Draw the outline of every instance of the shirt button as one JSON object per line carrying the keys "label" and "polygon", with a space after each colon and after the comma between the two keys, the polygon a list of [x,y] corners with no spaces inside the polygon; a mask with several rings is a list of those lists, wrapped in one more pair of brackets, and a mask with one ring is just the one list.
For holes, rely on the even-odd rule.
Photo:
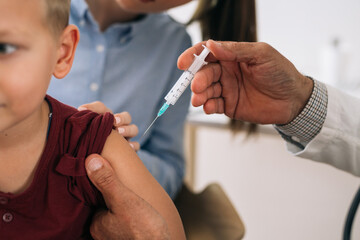
{"label": "shirt button", "polygon": [[85,26],[85,20],[81,20],[79,23],[80,26],[83,27]]}
{"label": "shirt button", "polygon": [[4,197],[0,197],[0,204],[4,205],[8,203],[8,199]]}
{"label": "shirt button", "polygon": [[122,44],[125,44],[127,40],[127,38],[126,37],[122,37],[120,40],[121,45]]}
{"label": "shirt button", "polygon": [[99,89],[99,85],[96,83],[91,83],[90,86],[90,90],[94,92],[98,90]]}
{"label": "shirt button", "polygon": [[10,213],[5,213],[3,216],[3,221],[8,223],[12,221],[13,219],[13,215]]}
{"label": "shirt button", "polygon": [[104,45],[97,45],[96,50],[97,52],[102,53],[105,49]]}

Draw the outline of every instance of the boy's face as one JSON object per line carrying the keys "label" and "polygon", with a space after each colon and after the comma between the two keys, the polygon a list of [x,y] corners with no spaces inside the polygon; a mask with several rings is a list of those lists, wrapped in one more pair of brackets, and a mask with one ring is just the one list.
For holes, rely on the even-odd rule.
{"label": "boy's face", "polygon": [[0,0],[0,133],[3,131],[32,116],[38,112],[46,94],[47,88],[57,60],[56,56],[58,47],[54,37],[51,33],[45,22],[45,6],[43,1],[35,0]]}

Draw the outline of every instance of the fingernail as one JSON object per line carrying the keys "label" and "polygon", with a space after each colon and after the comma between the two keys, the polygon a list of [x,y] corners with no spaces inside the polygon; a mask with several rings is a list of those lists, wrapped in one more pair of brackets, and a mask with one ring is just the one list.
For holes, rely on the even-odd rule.
{"label": "fingernail", "polygon": [[121,120],[121,118],[119,117],[115,117],[116,124],[120,124]]}
{"label": "fingernail", "polygon": [[88,110],[86,107],[78,107],[78,111],[81,111]]}
{"label": "fingernail", "polygon": [[125,129],[123,128],[118,128],[118,132],[121,134],[123,134],[125,131]]}
{"label": "fingernail", "polygon": [[102,161],[98,158],[94,158],[90,160],[87,166],[88,170],[90,170],[92,172],[96,171],[102,167],[103,165]]}
{"label": "fingernail", "polygon": [[134,145],[130,143],[129,145],[133,148],[131,149],[135,149]]}

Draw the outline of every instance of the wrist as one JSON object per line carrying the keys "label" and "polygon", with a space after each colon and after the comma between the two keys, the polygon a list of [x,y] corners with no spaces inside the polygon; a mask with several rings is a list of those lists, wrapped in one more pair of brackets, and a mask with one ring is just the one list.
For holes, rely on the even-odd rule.
{"label": "wrist", "polygon": [[326,85],[313,79],[313,90],[309,99],[305,107],[298,116],[289,123],[284,125],[275,125],[275,127],[286,141],[290,143],[303,149],[321,130],[325,121],[327,113],[327,108],[328,96],[327,92]]}
{"label": "wrist", "polygon": [[314,82],[312,78],[300,74],[297,87],[297,92],[293,107],[292,116],[288,122],[288,123],[295,119],[302,111],[304,109],[308,102],[312,94],[314,87]]}

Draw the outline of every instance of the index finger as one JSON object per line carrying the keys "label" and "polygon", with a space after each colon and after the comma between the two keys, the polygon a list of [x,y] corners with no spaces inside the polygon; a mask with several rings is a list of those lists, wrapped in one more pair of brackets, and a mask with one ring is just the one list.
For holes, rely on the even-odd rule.
{"label": "index finger", "polygon": [[129,125],[130,124],[132,120],[131,116],[128,112],[124,111],[124,112],[114,114],[115,120],[115,126],[118,127],[126,125]]}
{"label": "index finger", "polygon": [[245,42],[222,42],[218,41],[208,40],[199,43],[188,49],[181,54],[178,59],[178,68],[182,70],[186,70],[192,63],[194,58],[193,54],[200,54],[203,49],[202,45],[206,45],[211,52],[206,59],[207,62],[228,61],[246,62],[251,63],[255,63],[258,58],[268,50],[269,45],[263,43]]}
{"label": "index finger", "polygon": [[264,54],[268,52],[271,48],[271,46],[265,43],[259,42],[239,42],[223,41],[219,41],[207,40],[206,45],[211,52],[214,57],[215,58],[220,61],[231,62],[243,62],[255,64],[259,60],[264,59]]}
{"label": "index finger", "polygon": [[[185,70],[189,68],[192,63],[194,59],[194,54],[199,55],[205,47],[201,46],[206,44],[206,41],[204,41],[199,43],[191,47],[186,50],[179,56],[177,64],[179,69],[181,70]],[[215,57],[212,56],[211,51],[210,53],[205,60],[208,62],[213,62],[217,61]]]}

